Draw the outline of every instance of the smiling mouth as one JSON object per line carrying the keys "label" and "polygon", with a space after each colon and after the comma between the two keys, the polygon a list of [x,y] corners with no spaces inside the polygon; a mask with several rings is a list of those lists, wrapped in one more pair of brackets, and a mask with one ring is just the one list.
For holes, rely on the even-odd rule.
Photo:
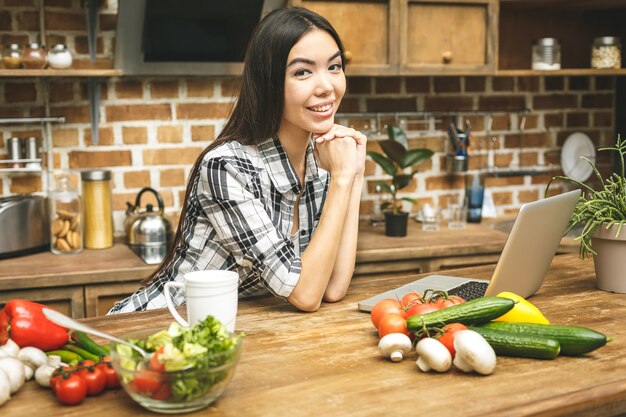
{"label": "smiling mouth", "polygon": [[326,112],[332,108],[333,104],[332,103],[321,106],[312,107],[308,107],[308,109],[313,111],[323,113],[321,112]]}

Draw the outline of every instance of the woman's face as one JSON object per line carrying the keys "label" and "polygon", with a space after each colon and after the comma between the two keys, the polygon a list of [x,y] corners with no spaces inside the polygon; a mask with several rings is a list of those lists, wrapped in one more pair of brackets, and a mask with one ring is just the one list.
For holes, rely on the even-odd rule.
{"label": "woman's face", "polygon": [[346,82],[339,49],[337,44],[327,32],[317,29],[313,29],[302,37],[292,48],[288,56],[286,70],[284,96],[284,107],[279,134],[287,137],[299,136],[308,137],[309,133],[326,133],[333,127],[335,115],[346,89]]}

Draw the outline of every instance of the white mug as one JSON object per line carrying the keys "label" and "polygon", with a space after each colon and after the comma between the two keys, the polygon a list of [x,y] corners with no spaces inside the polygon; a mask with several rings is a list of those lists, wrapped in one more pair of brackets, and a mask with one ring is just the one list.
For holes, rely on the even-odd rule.
{"label": "white mug", "polygon": [[[164,293],[168,309],[179,324],[186,327],[191,326],[203,320],[209,315],[213,316],[226,326],[229,332],[234,332],[238,302],[238,284],[239,278],[237,272],[222,270],[203,270],[188,273],[184,275],[184,283],[176,282],[169,282],[165,284]],[[186,296],[187,316],[188,322],[177,312],[171,296],[171,288],[182,288]]]}

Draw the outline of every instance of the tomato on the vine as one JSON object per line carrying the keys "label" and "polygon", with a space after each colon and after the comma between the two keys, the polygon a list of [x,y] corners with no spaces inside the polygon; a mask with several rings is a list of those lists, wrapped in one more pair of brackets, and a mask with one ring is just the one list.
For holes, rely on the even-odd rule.
{"label": "tomato on the vine", "polygon": [[446,325],[442,328],[443,334],[437,338],[448,350],[453,358],[455,354],[454,342],[454,338],[456,333],[462,330],[467,330],[467,328],[464,324],[458,323],[451,323]]}
{"label": "tomato on the vine", "polygon": [[465,302],[465,301],[462,297],[453,295],[451,296],[447,296],[447,298],[442,297],[438,298],[433,303],[437,305],[441,308],[446,308],[455,305],[461,304]]}
{"label": "tomato on the vine", "polygon": [[95,366],[101,370],[105,377],[105,387],[108,389],[116,388],[120,387],[120,383],[116,373],[109,362],[106,362],[106,356],[105,358],[105,362]]}
{"label": "tomato on the vine", "polygon": [[374,306],[371,312],[371,320],[374,326],[378,329],[380,321],[385,315],[393,313],[398,314],[404,317],[404,310],[401,304],[398,300],[392,299],[382,299]]}
{"label": "tomato on the vine", "polygon": [[422,297],[419,293],[413,292],[411,292],[404,295],[401,300],[401,303],[404,308],[406,308],[416,304],[420,304],[424,301],[422,301]]}
{"label": "tomato on the vine", "polygon": [[131,385],[136,392],[147,396],[151,396],[155,394],[161,387],[163,383],[160,378],[158,373],[153,371],[145,370],[137,370],[134,378]]}
{"label": "tomato on the vine", "polygon": [[393,333],[399,333],[408,334],[407,325],[404,316],[396,313],[389,313],[382,318],[379,324],[379,337],[383,337],[388,334]]}
{"label": "tomato on the vine", "polygon": [[87,395],[92,396],[96,395],[102,392],[106,385],[106,377],[103,371],[98,367],[90,366],[89,368],[85,369],[85,373],[81,375],[85,381],[87,385]]}
{"label": "tomato on the vine", "polygon": [[80,404],[84,399],[87,393],[87,385],[83,377],[77,374],[71,374],[68,378],[61,377],[61,379],[56,382],[54,391],[58,400],[63,404],[72,405]]}
{"label": "tomato on the vine", "polygon": [[425,303],[423,304],[416,304],[410,307],[406,311],[406,318],[416,315],[420,314],[424,314],[441,309],[442,308],[434,303]]}

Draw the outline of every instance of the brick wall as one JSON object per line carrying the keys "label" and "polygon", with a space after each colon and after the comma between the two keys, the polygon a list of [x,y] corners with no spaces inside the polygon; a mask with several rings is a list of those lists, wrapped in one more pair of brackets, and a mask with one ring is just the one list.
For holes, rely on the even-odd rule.
{"label": "brick wall", "polygon": [[[415,197],[420,203],[411,209],[416,211],[424,201],[445,206],[449,197],[462,194],[463,176],[447,174],[445,156],[449,149],[445,128],[451,117],[461,125],[468,119],[474,132],[470,172],[484,172],[489,164],[500,170],[540,168],[547,174],[537,176],[487,177],[486,183],[500,214],[516,211],[522,203],[540,198],[551,175],[559,173],[560,148],[569,134],[578,130],[587,133],[597,146],[612,143],[614,132],[614,77],[480,77],[351,77],[348,81],[348,93],[342,105],[340,120],[368,133],[372,150],[378,149],[377,140],[384,139],[384,125],[400,121],[387,113],[401,112],[412,147],[428,147],[436,152],[433,160],[420,166],[420,173],[403,195]],[[0,79],[0,117],[40,116],[44,114],[45,95],[49,95],[51,115],[67,117],[64,125],[53,125],[51,138],[54,174],[69,172],[78,186],[78,169],[105,167],[112,170],[116,232],[120,236],[126,201],[132,201],[140,188],[150,186],[158,190],[164,198],[167,213],[176,220],[182,204],[187,176],[196,157],[221,129],[234,99],[237,84],[229,77],[123,77],[104,80],[101,91],[99,144],[92,143],[86,87],[81,79],[64,78],[34,79],[22,78]],[[47,46],[62,41],[74,52],[77,67],[112,67],[117,2],[106,0],[101,14],[96,65],[88,61],[84,15],[79,0],[46,0]],[[0,35],[2,44],[40,40],[38,30],[38,5],[36,0],[0,0]],[[0,175],[0,195],[45,192],[46,184],[40,175]],[[0,159],[7,157],[5,143],[10,136],[42,136],[43,130],[37,125],[0,126]],[[375,181],[386,178],[372,161],[367,161],[367,185],[363,191],[362,215],[367,216],[372,206]],[[416,112],[449,112],[454,110],[479,112],[475,114],[425,115]],[[531,109],[525,117],[524,130],[519,129],[522,119],[518,109]],[[368,116],[350,117],[355,113],[373,113]],[[486,130],[491,117],[491,131]]]}

